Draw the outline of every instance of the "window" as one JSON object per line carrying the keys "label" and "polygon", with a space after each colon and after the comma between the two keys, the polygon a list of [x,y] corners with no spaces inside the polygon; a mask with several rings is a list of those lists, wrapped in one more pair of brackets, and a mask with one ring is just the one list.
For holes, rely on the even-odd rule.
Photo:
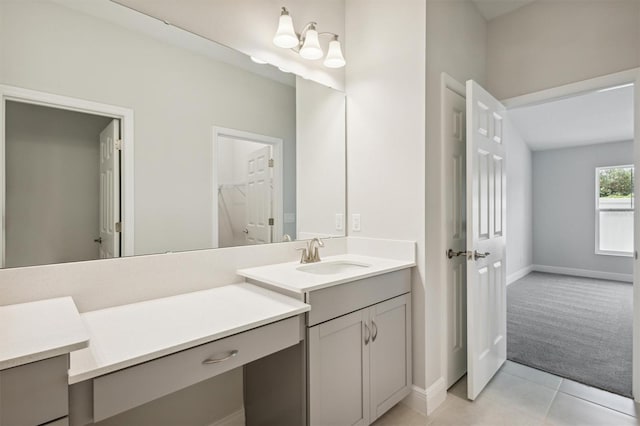
{"label": "window", "polygon": [[596,168],[596,254],[631,256],[633,252],[634,240],[633,226],[634,218],[634,205],[633,188],[634,166],[620,166]]}

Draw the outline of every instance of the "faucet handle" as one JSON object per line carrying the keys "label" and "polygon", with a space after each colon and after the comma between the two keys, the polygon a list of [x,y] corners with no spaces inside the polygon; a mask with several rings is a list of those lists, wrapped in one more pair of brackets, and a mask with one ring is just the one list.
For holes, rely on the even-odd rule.
{"label": "faucet handle", "polygon": [[303,252],[301,254],[300,264],[301,263],[308,263],[309,256],[307,251],[307,247],[301,247],[303,248],[298,248],[295,250]]}

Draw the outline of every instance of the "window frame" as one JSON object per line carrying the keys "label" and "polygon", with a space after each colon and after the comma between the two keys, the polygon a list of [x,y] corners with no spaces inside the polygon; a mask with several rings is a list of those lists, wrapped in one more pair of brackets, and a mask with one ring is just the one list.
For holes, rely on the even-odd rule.
{"label": "window frame", "polygon": [[600,250],[600,212],[612,211],[623,212],[635,212],[635,188],[632,194],[633,202],[633,208],[623,209],[603,209],[599,207],[600,183],[600,171],[604,170],[620,168],[632,168],[632,180],[635,185],[635,171],[634,164],[625,164],[627,165],[604,166],[595,168],[595,238],[595,254],[600,255],[626,257],[634,257],[634,248],[629,252],[622,251],[604,250]]}

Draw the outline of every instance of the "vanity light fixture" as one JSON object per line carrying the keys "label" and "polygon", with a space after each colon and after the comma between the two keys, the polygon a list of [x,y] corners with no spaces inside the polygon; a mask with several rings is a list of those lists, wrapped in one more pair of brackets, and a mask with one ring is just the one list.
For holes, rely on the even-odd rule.
{"label": "vanity light fixture", "polygon": [[282,7],[278,28],[272,42],[278,47],[292,49],[305,59],[314,60],[322,58],[325,55],[319,42],[319,36],[328,36],[332,37],[329,46],[328,52],[323,63],[327,68],[340,68],[345,66],[346,62],[343,56],[340,43],[337,34],[326,32],[318,33],[317,28],[317,23],[313,22],[306,24],[300,34],[296,33],[294,28],[292,19],[287,9]]}

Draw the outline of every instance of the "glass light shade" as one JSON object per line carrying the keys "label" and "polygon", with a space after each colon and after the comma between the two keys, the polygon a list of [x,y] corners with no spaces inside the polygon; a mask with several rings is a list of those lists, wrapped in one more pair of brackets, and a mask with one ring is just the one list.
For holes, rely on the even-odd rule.
{"label": "glass light shade", "polygon": [[299,45],[299,40],[295,32],[291,16],[287,14],[282,14],[279,19],[279,23],[277,31],[273,39],[273,43],[277,46],[283,48],[293,48]]}
{"label": "glass light shade", "polygon": [[328,52],[324,62],[324,65],[329,68],[340,68],[345,66],[346,62],[342,54],[340,42],[337,40],[332,40],[329,44]]}
{"label": "glass light shade", "polygon": [[314,29],[309,29],[306,33],[304,43],[299,52],[302,57],[306,59],[313,60],[321,58],[324,54],[321,48],[318,37],[318,32]]}

